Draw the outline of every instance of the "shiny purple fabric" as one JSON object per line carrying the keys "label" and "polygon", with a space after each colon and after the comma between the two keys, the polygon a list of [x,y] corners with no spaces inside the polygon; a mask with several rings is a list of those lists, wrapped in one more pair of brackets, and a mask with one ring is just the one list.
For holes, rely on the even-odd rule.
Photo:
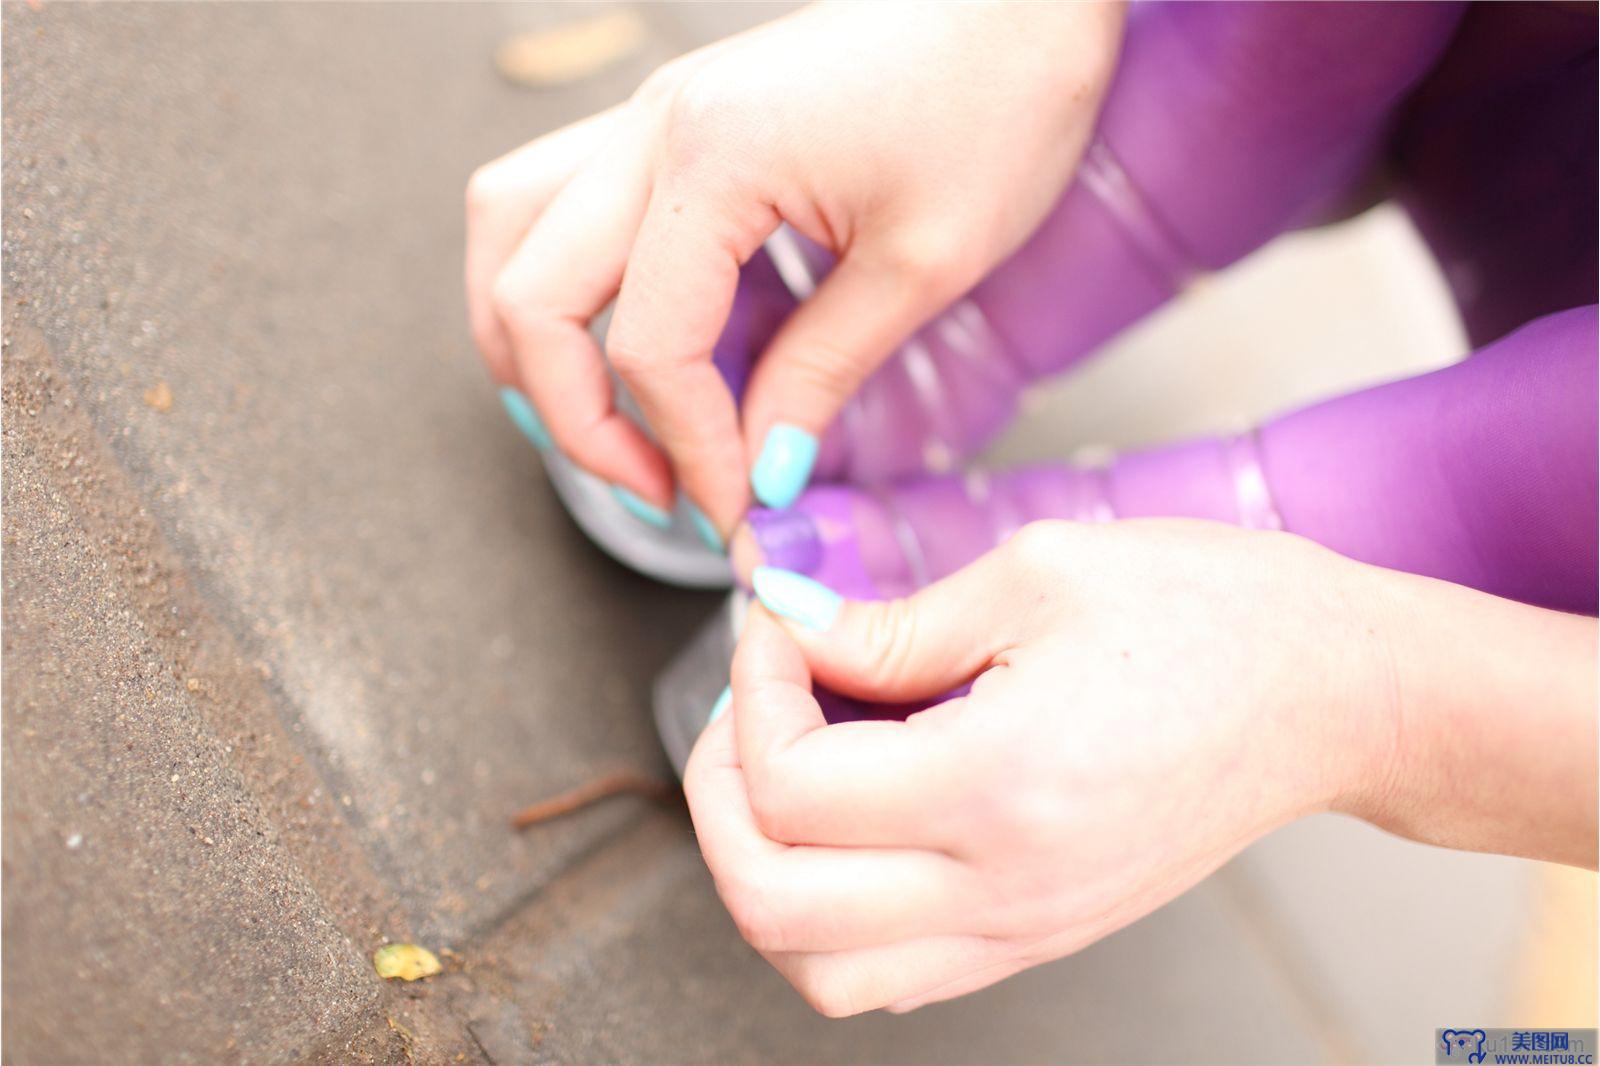
{"label": "shiny purple fabric", "polygon": [[1444,579],[1542,606],[1589,613],[1596,611],[1597,470],[1597,315],[1593,305],[1541,318],[1452,367],[1330,400],[1273,420],[1249,438],[1251,451],[1241,463],[1238,440],[1213,438],[1124,455],[1101,469],[1052,464],[993,474],[915,478],[881,489],[823,486],[810,489],[789,512],[753,512],[751,522],[769,564],[805,572],[852,597],[874,598],[904,594],[962,567],[1030,520],[1187,516],[1254,525],[1268,525],[1242,485],[1259,473],[1280,527],[1366,562]]}
{"label": "shiny purple fabric", "polygon": [[[913,473],[948,471],[977,451],[1013,418],[1017,394],[1032,379],[1062,370],[1173,296],[1193,275],[1229,264],[1289,227],[1316,219],[1347,195],[1354,179],[1371,161],[1396,106],[1434,64],[1461,14],[1457,4],[1150,3],[1134,5],[1118,70],[1080,174],[1029,242],[958,303],[908,342],[866,383],[825,436],[814,475],[820,480],[872,484]],[[745,267],[731,318],[715,353],[736,394],[743,389],[750,363],[796,303],[796,294],[764,251]],[[820,276],[831,262],[826,252],[800,241],[805,261]]]}
{"label": "shiny purple fabric", "polygon": [[1535,317],[1594,301],[1597,285],[1597,124],[1597,10],[1595,4],[1472,4],[1446,55],[1403,109],[1389,148],[1399,197],[1436,254],[1475,346],[1497,338]]}
{"label": "shiny purple fabric", "polygon": [[[809,573],[849,595],[900,595],[957,569],[1030,519],[1180,515],[1287,528],[1360,560],[1449,580],[1539,605],[1596,612],[1595,11],[1545,5],[1460,5],[1150,4],[1135,5],[1119,70],[1080,175],[1030,241],[872,378],[826,439],[814,486],[790,512],[753,511],[750,522],[770,563]],[[1225,266],[1285,229],[1330,216],[1354,198],[1363,175],[1380,155],[1390,162],[1395,189],[1439,257],[1479,352],[1455,367],[1328,401],[1285,416],[1242,438],[1202,440],[1126,455],[1099,469],[1060,464],[984,474],[948,472],[1008,421],[1027,380],[1062,370],[1174,295],[1194,274]],[[738,390],[751,359],[794,305],[794,295],[764,255],[749,263],[717,360]],[[825,271],[826,254],[808,247],[806,260]]]}

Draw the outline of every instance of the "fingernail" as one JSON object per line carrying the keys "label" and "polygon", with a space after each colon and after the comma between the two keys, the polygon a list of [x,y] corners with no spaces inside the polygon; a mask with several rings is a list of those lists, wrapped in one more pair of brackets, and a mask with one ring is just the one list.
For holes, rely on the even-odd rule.
{"label": "fingernail", "polygon": [[612,485],[611,491],[616,500],[633,516],[643,522],[659,529],[668,529],[672,520],[666,512],[644,500],[631,491],[619,485]]}
{"label": "fingernail", "polygon": [[725,545],[716,528],[700,508],[691,501],[686,501],[685,507],[695,529],[702,540],[711,550],[720,554],[725,551]]}
{"label": "fingernail", "polygon": [[719,719],[728,709],[731,703],[731,687],[725,687],[714,703],[707,720],[707,727]]}
{"label": "fingernail", "polygon": [[751,481],[755,496],[764,506],[780,509],[790,506],[797,498],[808,482],[818,451],[818,439],[799,427],[788,423],[777,423],[768,432],[760,454],[752,470]]}
{"label": "fingernail", "polygon": [[757,507],[747,513],[747,520],[766,565],[803,574],[813,574],[822,561],[823,547],[816,523],[804,510],[775,511]]}
{"label": "fingernail", "polygon": [[752,582],[756,594],[762,604],[774,612],[813,630],[824,631],[831,626],[843,604],[842,596],[809,577],[786,570],[761,565],[754,570]]}
{"label": "fingernail", "polygon": [[554,450],[554,442],[536,411],[524,395],[513,387],[501,387],[500,398],[510,418],[527,439],[542,451]]}

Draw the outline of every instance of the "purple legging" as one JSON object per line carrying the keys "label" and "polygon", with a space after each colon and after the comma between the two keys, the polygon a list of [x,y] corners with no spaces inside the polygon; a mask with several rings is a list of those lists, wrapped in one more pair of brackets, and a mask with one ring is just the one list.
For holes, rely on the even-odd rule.
{"label": "purple legging", "polygon": [[[1478,344],[1533,316],[1594,298],[1594,122],[1576,123],[1561,139],[1549,122],[1593,113],[1592,17],[1540,14],[1512,41],[1502,12],[1470,15],[1445,61],[1435,66],[1461,15],[1457,6],[1150,4],[1134,9],[1122,63],[1079,177],[1028,245],[881,369],[828,435],[819,473],[853,483],[813,488],[790,513],[754,512],[751,521],[770,563],[808,572],[855,596],[899,594],[956,569],[1029,519],[1186,515],[1292,530],[1359,559],[1451,580],[1529,602],[1591,613],[1596,609],[1595,308],[1550,314],[1448,370],[1318,404],[1241,437],[1200,441],[1125,456],[1101,470],[1061,465],[1003,473],[926,476],[968,456],[1011,417],[1015,392],[1031,379],[1062,369],[1173,295],[1192,274],[1226,265],[1282,230],[1323,217],[1348,196],[1386,134],[1402,198],[1442,257]],[[737,389],[749,358],[794,303],[796,266],[827,269],[821,251],[791,243],[787,262],[752,261],[718,359]],[[1500,158],[1484,129],[1500,130],[1518,156]]]}
{"label": "purple legging", "polygon": [[[868,380],[825,436],[815,472],[817,479],[872,485],[911,473],[947,471],[982,447],[1013,418],[1017,393],[1031,380],[1063,369],[1176,294],[1193,276],[1227,265],[1282,231],[1327,215],[1371,163],[1395,108],[1434,64],[1460,16],[1459,4],[1136,4],[1114,80],[1079,175],[1029,242],[968,295],[918,334]],[[786,232],[747,265],[716,359],[736,393],[744,387],[750,360],[830,261],[826,253]]]}
{"label": "purple legging", "polygon": [[1593,614],[1596,608],[1597,421],[1597,314],[1593,305],[1543,317],[1450,368],[1358,392],[1297,411],[1238,437],[1206,439],[1125,455],[1102,467],[1044,465],[995,474],[924,476],[879,489],[832,486],[812,487],[789,512],[753,511],[750,521],[769,563],[815,576],[843,593],[864,598],[902,594],[960,568],[1030,520],[1052,518],[1098,521],[1143,516],[1198,517],[1298,533],[1356,559],[1451,581],[1543,606]]}
{"label": "purple legging", "polygon": [[1537,4],[1472,4],[1444,58],[1402,109],[1388,151],[1399,197],[1438,258],[1474,345],[1481,345],[1538,316],[1593,301],[1597,286],[1597,206],[1596,5]]}

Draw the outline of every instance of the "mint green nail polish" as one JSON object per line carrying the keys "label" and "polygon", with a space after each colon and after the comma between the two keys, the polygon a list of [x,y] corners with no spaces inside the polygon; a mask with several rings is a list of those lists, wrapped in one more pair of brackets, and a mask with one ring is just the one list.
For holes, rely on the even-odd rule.
{"label": "mint green nail polish", "polygon": [[503,386],[500,390],[500,397],[509,417],[526,438],[542,451],[550,451],[554,449],[554,442],[536,411],[523,394],[515,388]]}
{"label": "mint green nail polish", "polygon": [[714,703],[707,720],[707,726],[713,723],[727,711],[731,703],[731,687],[725,687]]}
{"label": "mint green nail polish", "polygon": [[715,526],[711,523],[709,519],[694,503],[686,501],[685,507],[692,523],[698,535],[708,548],[719,554],[725,552],[725,545]]}
{"label": "mint green nail polish", "polygon": [[631,491],[621,486],[613,485],[610,490],[619,503],[634,517],[647,524],[660,529],[667,529],[671,524],[671,518],[666,512],[644,500]]}
{"label": "mint green nail polish", "polygon": [[809,480],[818,450],[818,439],[799,427],[788,423],[777,423],[769,430],[751,474],[752,488],[757,499],[767,508],[782,509],[793,504]]}
{"label": "mint green nail polish", "polygon": [[754,569],[752,580],[754,590],[761,603],[773,612],[814,630],[825,631],[831,626],[843,604],[843,598],[831,589],[808,577],[794,572],[766,566],[759,566]]}

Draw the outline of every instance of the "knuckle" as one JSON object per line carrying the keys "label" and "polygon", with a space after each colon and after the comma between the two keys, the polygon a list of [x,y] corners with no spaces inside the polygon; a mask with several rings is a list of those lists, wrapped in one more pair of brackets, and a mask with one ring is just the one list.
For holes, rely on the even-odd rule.
{"label": "knuckle", "polygon": [[794,351],[789,364],[789,373],[792,383],[803,391],[841,401],[855,393],[862,376],[859,357],[828,341],[817,338],[807,338]]}
{"label": "knuckle", "polygon": [[656,365],[656,361],[644,348],[628,339],[618,338],[614,329],[606,339],[605,346],[606,356],[613,369],[625,378],[631,378],[641,375]]}
{"label": "knuckle", "polygon": [[858,1013],[852,996],[837,989],[833,982],[824,981],[816,988],[805,994],[807,1001],[818,1014],[830,1019],[842,1019]]}
{"label": "knuckle", "polygon": [[710,75],[703,68],[678,83],[671,91],[666,108],[667,120],[666,143],[669,164],[679,168],[685,168],[703,160],[708,154],[722,146],[729,130],[738,128],[737,115],[741,106],[741,94],[727,91],[722,79]]}
{"label": "knuckle", "polygon": [[797,976],[795,987],[807,1004],[820,1015],[833,1019],[845,1018],[861,1012],[864,1007],[855,991],[842,974],[818,967],[809,967]]}
{"label": "knuckle", "polygon": [[639,328],[615,323],[605,339],[604,346],[607,360],[615,371],[626,379],[636,379],[655,372],[674,372],[709,359],[709,352],[690,350],[677,352],[649,346],[636,339]]}
{"label": "knuckle", "polygon": [[470,176],[466,185],[465,194],[466,209],[469,220],[480,217],[494,208],[503,197],[503,182],[500,175],[500,169],[495,163],[479,166]]}
{"label": "knuckle", "polygon": [[497,323],[482,316],[473,316],[469,324],[470,332],[476,347],[485,360],[490,362],[492,370],[504,362],[502,338]]}
{"label": "knuckle", "polygon": [[706,777],[713,769],[713,765],[707,762],[708,756],[705,755],[706,745],[697,743],[691,750],[684,768],[683,779],[683,788],[687,802],[692,812],[707,786]]}
{"label": "knuckle", "polygon": [[727,111],[730,102],[729,95],[721,88],[719,80],[701,71],[682,80],[671,94],[668,113],[671,127],[678,132],[692,135],[716,126]]}
{"label": "knuckle", "polygon": [[643,81],[635,91],[632,98],[634,102],[644,105],[656,104],[670,99],[675,89],[684,79],[688,65],[683,57],[664,63],[651,72]]}
{"label": "knuckle", "polygon": [[727,875],[723,895],[724,903],[742,938],[754,949],[761,952],[782,952],[787,942],[787,927],[773,907],[771,898],[761,883],[745,871]]}
{"label": "knuckle", "polygon": [[1007,790],[997,804],[994,821],[999,838],[1019,847],[1027,848],[1030,854],[1047,854],[1049,848],[1060,836],[1062,827],[1069,822],[1071,813],[1056,789],[1019,786]]}
{"label": "knuckle", "polygon": [[917,641],[918,617],[917,612],[908,599],[900,598],[887,601],[871,613],[865,647],[871,649],[871,669],[876,683],[888,687],[907,680],[911,673]]}
{"label": "knuckle", "polygon": [[941,222],[922,222],[901,229],[888,241],[884,251],[891,269],[904,276],[919,281],[925,288],[931,287],[939,298],[952,297],[957,294],[945,290],[962,288],[974,256],[972,240],[956,226]]}
{"label": "knuckle", "polygon": [[1073,533],[1071,522],[1057,520],[1035,521],[1023,526],[1006,542],[1004,553],[1007,563],[1027,574],[1056,573],[1070,552]]}
{"label": "knuckle", "polygon": [[490,290],[490,306],[498,317],[509,326],[523,324],[528,320],[530,304],[525,288],[515,276],[503,273],[492,284]]}
{"label": "knuckle", "polygon": [[767,838],[775,840],[786,840],[791,808],[790,790],[768,761],[763,765],[746,766],[747,789],[753,817],[758,827]]}
{"label": "knuckle", "polygon": [[536,348],[530,341],[551,324],[552,315],[546,307],[541,305],[540,295],[535,286],[512,272],[504,272],[491,285],[489,298],[490,306],[495,315],[523,347]]}

